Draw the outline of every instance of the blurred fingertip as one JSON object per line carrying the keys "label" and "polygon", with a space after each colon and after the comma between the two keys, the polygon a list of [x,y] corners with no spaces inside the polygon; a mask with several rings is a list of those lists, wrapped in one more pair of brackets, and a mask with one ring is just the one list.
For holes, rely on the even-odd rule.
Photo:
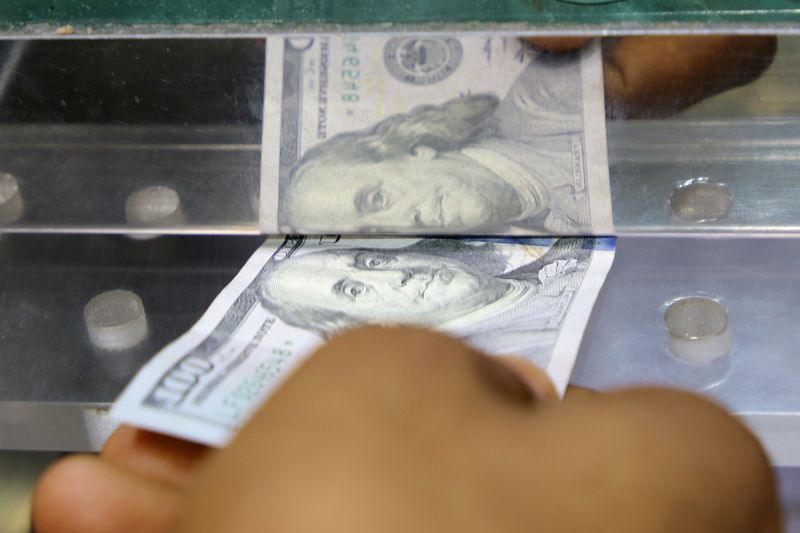
{"label": "blurred fingertip", "polygon": [[581,48],[591,41],[593,38],[581,37],[524,37],[523,40],[538,49],[549,52],[560,53],[575,51]]}
{"label": "blurred fingertip", "polygon": [[558,393],[553,383],[543,370],[529,361],[519,357],[507,356],[500,356],[495,359],[512,372],[538,402],[554,402],[558,400]]}
{"label": "blurred fingertip", "polygon": [[86,455],[73,455],[60,460],[48,467],[39,479],[33,492],[32,501],[32,523],[37,531],[60,531],[60,525],[70,513],[74,511],[74,496],[76,488],[91,480],[98,468],[99,459]]}

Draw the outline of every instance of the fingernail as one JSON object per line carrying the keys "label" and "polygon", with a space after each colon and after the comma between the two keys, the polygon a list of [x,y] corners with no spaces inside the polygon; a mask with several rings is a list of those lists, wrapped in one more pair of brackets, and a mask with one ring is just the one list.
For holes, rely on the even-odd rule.
{"label": "fingernail", "polygon": [[518,376],[534,394],[539,401],[545,401],[549,402],[558,400],[558,394],[556,389],[552,382],[545,372],[540,368],[527,360],[518,357],[508,356],[497,356],[496,358]]}
{"label": "fingernail", "polygon": [[510,357],[504,357],[480,355],[477,360],[482,374],[493,389],[514,402],[524,404],[534,404],[544,401],[549,402],[556,398],[555,390],[543,372],[526,361]]}

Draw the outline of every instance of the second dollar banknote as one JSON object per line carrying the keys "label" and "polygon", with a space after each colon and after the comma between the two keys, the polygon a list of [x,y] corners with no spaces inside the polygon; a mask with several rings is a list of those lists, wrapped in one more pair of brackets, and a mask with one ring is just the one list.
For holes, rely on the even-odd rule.
{"label": "second dollar banknote", "polygon": [[211,445],[224,445],[290,372],[329,337],[359,324],[411,324],[434,328],[460,338],[489,354],[522,356],[545,370],[563,395],[593,305],[613,260],[615,240],[598,238],[505,238],[487,239],[288,237],[266,241],[190,330],[156,355],[137,375],[115,404],[111,416],[124,423]]}

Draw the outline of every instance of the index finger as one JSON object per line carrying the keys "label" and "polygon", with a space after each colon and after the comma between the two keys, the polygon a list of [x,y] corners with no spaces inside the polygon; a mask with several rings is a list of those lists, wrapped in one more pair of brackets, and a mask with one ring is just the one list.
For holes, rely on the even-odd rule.
{"label": "index finger", "polygon": [[560,53],[573,51],[581,48],[591,41],[593,38],[583,37],[527,37],[522,40],[528,43],[539,49],[547,51]]}

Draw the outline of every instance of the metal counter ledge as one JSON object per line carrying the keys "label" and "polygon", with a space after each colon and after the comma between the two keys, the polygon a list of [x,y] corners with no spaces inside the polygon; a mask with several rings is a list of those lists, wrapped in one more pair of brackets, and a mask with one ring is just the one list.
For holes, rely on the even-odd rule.
{"label": "metal counter ledge", "polygon": [[[0,237],[0,390],[0,449],[57,450],[96,450],[114,426],[104,411],[147,358],[191,326],[262,241],[263,237],[209,236],[160,237],[146,242],[110,235],[79,236],[7,235]],[[776,465],[800,466],[800,378],[800,329],[795,327],[800,293],[800,238],[695,237],[620,237],[616,260],[587,328],[573,376],[573,383],[603,390],[638,384],[661,384],[687,388],[709,396],[741,416],[759,434]],[[664,312],[669,302],[688,295],[714,299],[728,311],[731,352],[705,366],[681,361],[669,351]],[[84,325],[83,307],[97,293],[116,288],[131,289],[142,298],[148,317],[150,334],[140,346],[122,353],[93,349]]]}

